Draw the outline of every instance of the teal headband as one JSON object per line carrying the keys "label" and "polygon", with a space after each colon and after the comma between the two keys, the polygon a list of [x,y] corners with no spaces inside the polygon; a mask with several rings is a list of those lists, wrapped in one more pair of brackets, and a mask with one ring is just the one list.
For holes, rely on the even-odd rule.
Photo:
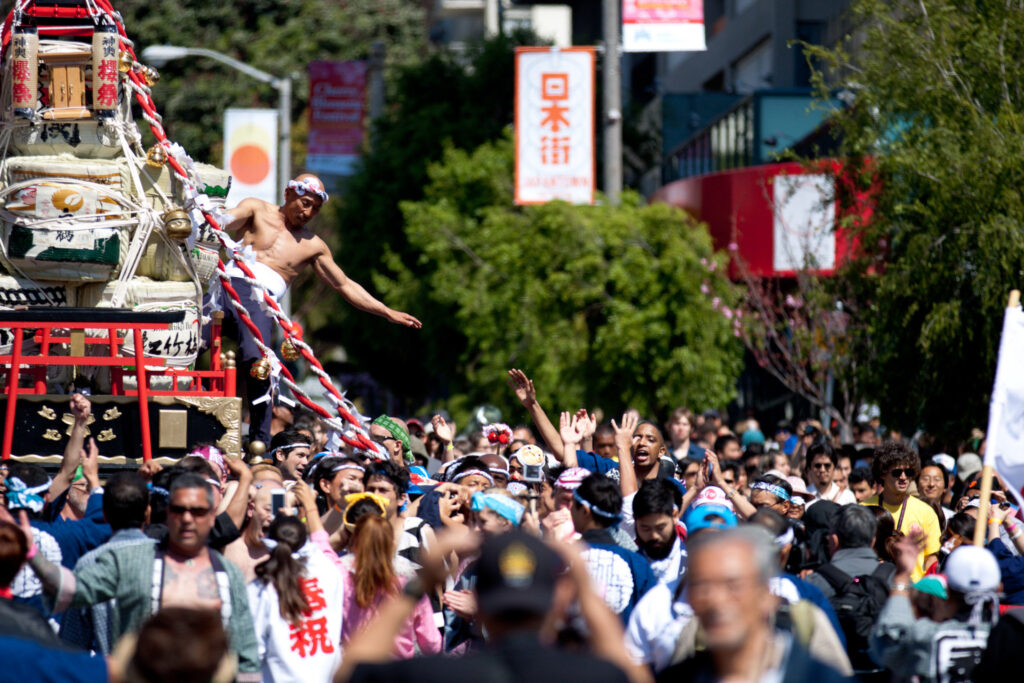
{"label": "teal headband", "polygon": [[524,506],[510,497],[498,494],[493,494],[474,492],[472,499],[472,510],[477,511],[485,509],[490,509],[505,519],[518,526],[520,523],[525,510]]}

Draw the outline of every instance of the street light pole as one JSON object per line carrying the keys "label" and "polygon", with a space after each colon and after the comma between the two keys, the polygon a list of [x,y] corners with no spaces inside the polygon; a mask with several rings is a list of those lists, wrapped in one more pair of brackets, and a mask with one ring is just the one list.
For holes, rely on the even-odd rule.
{"label": "street light pole", "polygon": [[[291,78],[287,76],[280,78],[219,52],[208,49],[168,45],[153,45],[142,50],[141,55],[142,59],[156,67],[161,67],[169,61],[189,57],[205,57],[233,68],[259,81],[270,85],[278,91],[278,200],[283,201],[284,193],[291,176]],[[286,315],[291,313],[289,289],[279,303]]]}
{"label": "street light pole", "polygon": [[618,204],[622,186],[622,132],[621,87],[619,43],[619,0],[602,0],[602,15],[604,46],[602,70],[604,114],[603,138],[604,146],[604,191],[609,202],[613,205]]}

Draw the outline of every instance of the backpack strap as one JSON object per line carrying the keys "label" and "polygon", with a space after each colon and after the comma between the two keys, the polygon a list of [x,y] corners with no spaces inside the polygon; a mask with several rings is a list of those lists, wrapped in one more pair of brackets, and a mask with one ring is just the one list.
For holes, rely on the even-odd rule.
{"label": "backpack strap", "polygon": [[854,579],[849,575],[831,564],[825,564],[814,570],[825,579],[836,593],[845,592],[848,586],[853,583]]}
{"label": "backpack strap", "polygon": [[870,575],[885,583],[887,587],[896,572],[896,568],[895,565],[889,562],[880,562],[878,566],[872,572]]}

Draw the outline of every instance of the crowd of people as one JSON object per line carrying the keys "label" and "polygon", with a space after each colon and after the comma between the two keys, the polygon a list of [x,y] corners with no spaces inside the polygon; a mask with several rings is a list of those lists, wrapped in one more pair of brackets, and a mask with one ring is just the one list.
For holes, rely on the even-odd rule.
{"label": "crowd of people", "polygon": [[948,454],[923,435],[910,440],[866,418],[851,444],[814,419],[765,429],[752,417],[729,426],[715,410],[698,415],[679,407],[662,426],[630,410],[606,422],[584,409],[548,417],[525,373],[510,369],[508,382],[531,421],[515,427],[479,419],[461,434],[445,414],[406,419],[381,414],[368,427],[378,451],[334,449],[317,419],[274,407],[266,456],[245,461],[202,443],[173,465],[100,472],[95,442],[88,438],[89,398],[72,396],[70,437],[60,469],[52,476],[38,464],[9,460],[3,465],[0,550],[0,681],[447,681],[840,681],[981,681],[1007,670],[1015,647],[1023,642],[1024,569],[1024,523],[1006,485],[996,477],[982,545],[972,544],[981,504],[983,434],[974,434]]}

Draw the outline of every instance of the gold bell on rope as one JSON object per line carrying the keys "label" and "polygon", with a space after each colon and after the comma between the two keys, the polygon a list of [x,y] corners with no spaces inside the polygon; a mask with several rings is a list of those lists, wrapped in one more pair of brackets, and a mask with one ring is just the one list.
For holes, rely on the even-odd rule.
{"label": "gold bell on rope", "polygon": [[294,361],[299,359],[301,355],[296,346],[292,343],[291,339],[286,338],[282,343],[280,349],[282,359],[289,361]]}
{"label": "gold bell on rope", "polygon": [[134,68],[134,58],[127,52],[121,51],[118,57],[118,69],[120,73],[129,73]]}
{"label": "gold bell on rope", "polygon": [[141,69],[142,76],[148,86],[153,87],[160,79],[160,74],[156,69],[150,66],[143,66]]}
{"label": "gold bell on rope", "polygon": [[158,143],[151,146],[147,152],[146,162],[148,166],[155,168],[162,168],[165,164],[167,160],[167,152],[161,144]]}
{"label": "gold bell on rope", "polygon": [[192,224],[187,212],[180,208],[173,206],[161,215],[166,235],[170,238],[179,241],[185,241],[192,233]]}
{"label": "gold bell on rope", "polygon": [[264,357],[254,363],[250,370],[250,375],[253,377],[262,381],[266,381],[270,377],[271,371],[271,362],[265,357]]}

